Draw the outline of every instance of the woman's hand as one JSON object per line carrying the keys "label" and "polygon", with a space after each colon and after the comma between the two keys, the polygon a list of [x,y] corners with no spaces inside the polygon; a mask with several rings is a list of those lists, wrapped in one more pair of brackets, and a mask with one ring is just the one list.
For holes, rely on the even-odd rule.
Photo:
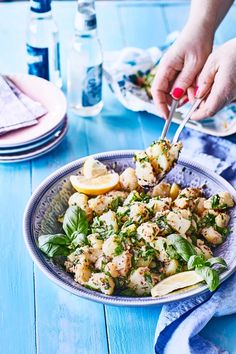
{"label": "woman's hand", "polygon": [[199,25],[196,29],[195,25],[187,24],[174,44],[163,57],[159,65],[152,87],[152,94],[154,102],[160,114],[166,118],[167,118],[169,112],[168,107],[171,103],[172,100],[171,93],[174,98],[179,99],[183,97],[188,88],[194,85],[196,78],[200,72],[205,63],[207,58],[211,52],[213,43],[214,31],[205,25]]}
{"label": "woman's hand", "polygon": [[225,106],[229,104],[236,99],[236,38],[227,42],[212,53],[208,58],[197,80],[197,84],[198,88],[196,93],[196,97],[199,98],[205,95],[209,90],[210,92],[201,104],[198,110],[193,114],[192,119],[198,120],[207,117],[212,116]]}

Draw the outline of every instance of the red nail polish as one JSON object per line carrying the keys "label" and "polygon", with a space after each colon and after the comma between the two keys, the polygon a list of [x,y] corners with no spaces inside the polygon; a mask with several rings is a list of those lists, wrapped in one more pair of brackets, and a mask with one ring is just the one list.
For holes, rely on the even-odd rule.
{"label": "red nail polish", "polygon": [[183,96],[184,90],[182,88],[178,88],[178,87],[174,89],[172,93],[173,98],[175,99],[179,99]]}
{"label": "red nail polish", "polygon": [[194,96],[195,98],[198,92],[199,87],[197,85],[194,91]]}

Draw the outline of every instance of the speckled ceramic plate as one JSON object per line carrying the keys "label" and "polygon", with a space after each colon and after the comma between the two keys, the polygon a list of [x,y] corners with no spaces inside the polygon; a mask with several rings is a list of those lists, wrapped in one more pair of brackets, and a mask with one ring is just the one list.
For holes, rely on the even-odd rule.
{"label": "speckled ceramic plate", "polygon": [[[61,266],[46,258],[37,246],[37,239],[42,234],[58,233],[61,227],[57,221],[57,216],[63,213],[67,207],[67,202],[72,190],[69,180],[70,174],[78,174],[86,158],[82,158],[67,165],[61,168],[48,177],[36,190],[29,201],[24,214],[23,228],[26,245],[33,260],[46,275],[50,279],[60,286],[72,293],[84,298],[107,304],[126,306],[143,306],[168,303],[168,302],[181,300],[208,291],[205,285],[202,285],[158,298],[146,297],[131,297],[109,296],[87,289],[75,282],[70,274],[66,273]],[[184,159],[179,159],[178,163],[171,172],[167,175],[166,180],[171,183],[175,182],[183,186],[193,186],[197,187],[206,184],[206,194],[209,195],[222,191],[228,191],[236,202],[236,191],[228,182],[214,173],[200,165]],[[226,261],[228,265],[228,270],[221,274],[221,282],[230,276],[236,268],[236,207],[231,210],[231,219],[230,224],[231,232],[224,243],[215,249],[215,255],[222,256]],[[120,172],[129,166],[133,165],[132,157],[135,151],[115,151],[94,155],[94,157],[111,167]]]}
{"label": "speckled ceramic plate", "polygon": [[30,160],[34,158],[39,157],[51,151],[59,145],[63,140],[68,130],[68,127],[67,120],[65,120],[63,125],[60,130],[59,130],[53,135],[52,135],[50,140],[45,142],[39,146],[36,143],[36,147],[25,151],[22,151],[18,153],[6,154],[1,154],[1,151],[0,154],[0,163],[13,163],[25,161]]}

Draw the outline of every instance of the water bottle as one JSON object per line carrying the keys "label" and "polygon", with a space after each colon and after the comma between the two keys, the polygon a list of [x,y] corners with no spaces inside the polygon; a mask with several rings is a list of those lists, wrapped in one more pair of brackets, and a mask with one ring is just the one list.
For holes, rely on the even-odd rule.
{"label": "water bottle", "polygon": [[103,106],[102,97],[102,51],[100,42],[97,33],[97,25],[94,1],[90,0],[78,0],[77,11],[75,19],[75,33],[68,60],[67,79],[67,90],[69,107],[77,114],[81,116],[94,116],[100,113]]}
{"label": "water bottle", "polygon": [[28,23],[26,36],[27,54],[28,73],[34,75],[38,76],[51,81],[59,87],[62,87],[62,82],[60,68],[60,60],[59,37],[58,28],[52,16],[51,7],[51,0],[30,0],[30,18]]}

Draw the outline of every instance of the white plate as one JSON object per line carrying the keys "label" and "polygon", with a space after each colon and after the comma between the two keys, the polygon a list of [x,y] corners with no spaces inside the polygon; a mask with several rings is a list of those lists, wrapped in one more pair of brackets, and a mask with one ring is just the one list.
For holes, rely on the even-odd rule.
{"label": "white plate", "polygon": [[59,135],[56,134],[56,135],[50,142],[38,147],[38,148],[25,152],[17,154],[1,155],[0,153],[0,163],[7,163],[20,162],[32,159],[40,156],[52,150],[60,144],[65,136],[67,132],[68,129],[67,120]]}
{"label": "white plate", "polygon": [[35,76],[24,74],[19,74],[9,75],[7,76],[27,95],[36,101],[40,102],[46,108],[48,113],[38,119],[38,124],[24,128],[5,134],[0,137],[0,148],[8,148],[15,147],[37,141],[56,130],[62,122],[65,116],[67,108],[66,100],[63,92],[50,82],[41,78]]}
{"label": "white plate", "polygon": [[32,142],[28,144],[17,146],[19,147],[0,148],[0,156],[3,155],[21,154],[24,153],[31,151],[34,149],[38,148],[43,145],[52,141],[54,138],[59,136],[66,123],[67,117],[64,118],[61,125],[55,130],[51,133],[45,136],[39,140]]}

